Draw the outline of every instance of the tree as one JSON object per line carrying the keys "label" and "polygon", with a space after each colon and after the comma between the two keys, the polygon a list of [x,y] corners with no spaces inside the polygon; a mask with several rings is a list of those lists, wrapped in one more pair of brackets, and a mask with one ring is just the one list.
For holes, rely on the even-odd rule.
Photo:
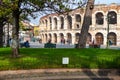
{"label": "tree", "polygon": [[[12,24],[13,26],[12,37],[14,41],[14,45],[13,46],[15,47],[12,47],[12,52],[13,50],[12,55],[14,57],[18,57],[19,53],[19,22],[20,16],[21,14],[26,15],[31,15],[32,17],[36,17],[34,16],[34,12],[38,12],[38,10],[41,14],[44,13],[49,13],[47,12],[51,13],[49,12],[53,13],[51,12],[63,13],[67,12],[74,8],[75,10],[75,8],[79,8],[81,5],[82,7],[81,0],[33,0],[35,1],[31,0],[2,0],[1,5],[3,10],[6,9],[5,13],[6,11],[10,11],[12,14],[13,20]],[[79,40],[79,43],[80,47],[84,47],[86,41],[86,37],[83,37],[87,35],[85,34],[88,32],[89,26],[90,25],[89,22],[91,18],[91,14],[88,13],[89,12],[91,13],[92,10],[89,5],[91,5],[94,3],[91,3],[95,1],[93,0],[88,0],[88,5],[86,9],[86,13],[85,15],[83,24],[81,33],[82,35],[80,39],[83,39],[83,41],[81,40]],[[77,5],[73,7],[72,5]],[[88,25],[87,23],[86,21],[88,21]],[[86,32],[84,32],[85,30]]]}
{"label": "tree", "polygon": [[94,7],[94,1],[96,0],[88,0],[85,12],[83,24],[82,25],[81,34],[79,38],[78,44],[78,48],[85,48],[86,47],[86,43],[88,34],[89,27],[92,19],[91,20],[92,16],[92,11]]}
{"label": "tree", "polygon": [[0,19],[0,47],[3,47],[3,34],[4,36],[3,31],[3,26],[4,26],[6,22],[6,18],[1,16]]}
{"label": "tree", "polygon": [[19,53],[19,22],[20,16],[21,14],[26,15],[32,15],[30,16],[35,17],[33,12],[38,12],[38,10],[41,14],[44,13],[48,13],[52,12],[50,13],[54,12],[61,13],[68,11],[69,11],[70,6],[69,5],[73,3],[75,4],[75,0],[70,1],[68,0],[1,0],[0,5],[3,7],[1,8],[2,10],[6,9],[5,13],[6,11],[10,11],[12,14],[13,19],[12,21],[13,29],[12,38],[14,42],[13,46],[12,47],[12,52],[13,50],[12,55],[14,57],[18,57]]}
{"label": "tree", "polygon": [[4,7],[1,0],[0,1],[0,47],[3,47],[3,27],[7,22],[8,20],[8,16],[7,16],[10,12],[9,8],[8,10],[7,7],[5,8],[4,9],[5,5]]}

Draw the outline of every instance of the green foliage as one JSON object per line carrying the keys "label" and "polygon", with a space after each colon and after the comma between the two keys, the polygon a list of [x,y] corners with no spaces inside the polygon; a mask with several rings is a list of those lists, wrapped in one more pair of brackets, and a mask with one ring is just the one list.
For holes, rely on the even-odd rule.
{"label": "green foliage", "polygon": [[10,14],[11,10],[9,8],[5,8],[2,6],[0,6],[0,17],[6,16],[6,15]]}
{"label": "green foliage", "polygon": [[[103,69],[104,68],[109,68],[114,69],[112,68],[119,69],[120,63],[120,52],[119,50],[101,49],[69,49],[49,49],[25,48],[21,48],[20,50],[21,56],[22,57],[13,59],[14,58],[10,57],[10,53],[11,53],[9,48],[1,48],[0,51],[0,70],[9,70],[26,69],[32,69],[49,68],[88,68],[92,69],[99,68]],[[64,57],[68,57],[69,59],[69,64],[67,65],[63,65],[62,62],[62,58]]]}
{"label": "green foliage", "polygon": [[[56,12],[57,11],[58,12],[68,10],[68,8],[65,8],[64,4],[62,3],[65,1],[50,0],[45,1],[43,0],[2,0],[0,8],[0,16],[3,16],[1,17],[6,16],[7,16],[14,11],[18,9],[22,15],[21,14],[22,18],[29,20],[26,18],[28,15],[28,14],[32,16],[33,18],[34,16],[33,12],[36,12],[41,11],[39,12],[43,14],[47,12],[49,13],[49,11],[53,11]],[[55,8],[58,7],[60,8]]]}
{"label": "green foliage", "polygon": [[20,28],[20,30],[24,30],[25,26],[21,23],[23,22],[19,22]]}
{"label": "green foliage", "polygon": [[[43,14],[53,12],[59,12],[57,13],[62,12],[66,12],[70,11],[70,6],[72,5],[76,5],[80,4],[81,0],[76,2],[77,1],[71,0],[73,1],[65,0],[58,0],[60,1],[56,0],[2,0],[2,2],[0,8],[0,16],[6,15],[4,16],[8,15],[14,11],[18,9],[20,12],[21,14],[22,12],[22,18],[27,19],[26,17],[29,15],[33,17],[34,19],[34,14],[32,13],[36,12],[40,12],[40,14]],[[23,16],[24,15],[26,16]]]}

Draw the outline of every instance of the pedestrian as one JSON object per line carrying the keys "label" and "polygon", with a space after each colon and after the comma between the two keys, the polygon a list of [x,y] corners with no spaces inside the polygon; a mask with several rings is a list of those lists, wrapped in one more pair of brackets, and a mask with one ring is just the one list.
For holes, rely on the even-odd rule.
{"label": "pedestrian", "polygon": [[9,42],[9,46],[11,46],[11,43],[12,39],[10,37]]}
{"label": "pedestrian", "polygon": [[26,48],[30,47],[28,39],[24,44],[24,45]]}
{"label": "pedestrian", "polygon": [[111,40],[109,40],[109,45],[112,45],[113,44]]}

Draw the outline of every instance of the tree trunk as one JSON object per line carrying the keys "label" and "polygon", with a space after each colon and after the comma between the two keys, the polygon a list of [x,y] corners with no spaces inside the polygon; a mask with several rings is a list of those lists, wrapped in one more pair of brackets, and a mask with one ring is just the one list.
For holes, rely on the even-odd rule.
{"label": "tree trunk", "polygon": [[0,24],[0,47],[3,47],[3,26],[4,25]]}
{"label": "tree trunk", "polygon": [[13,27],[12,34],[12,38],[13,42],[12,40],[12,47],[11,45],[12,49],[12,57],[18,57],[19,55],[19,18],[20,14],[19,9],[17,9],[13,11]]}
{"label": "tree trunk", "polygon": [[4,24],[5,26],[6,18],[4,17],[0,17],[0,47],[3,47],[3,34],[4,36],[3,29]]}
{"label": "tree trunk", "polygon": [[7,33],[7,47],[11,46],[10,45],[9,40],[10,39],[9,36],[9,23],[8,21]]}
{"label": "tree trunk", "polygon": [[94,5],[94,1],[96,0],[88,0],[85,12],[83,24],[82,23],[81,35],[79,36],[78,47],[79,48],[86,48],[86,44],[88,33],[89,27],[91,23],[92,17],[92,12]]}

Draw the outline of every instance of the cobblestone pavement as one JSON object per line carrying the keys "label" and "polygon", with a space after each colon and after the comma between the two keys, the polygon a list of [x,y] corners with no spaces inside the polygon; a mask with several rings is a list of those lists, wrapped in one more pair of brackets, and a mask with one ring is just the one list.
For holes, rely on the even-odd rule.
{"label": "cobblestone pavement", "polygon": [[0,71],[0,80],[120,80],[120,70],[116,69],[118,70],[114,69],[37,69],[33,70],[25,70],[9,71]]}

